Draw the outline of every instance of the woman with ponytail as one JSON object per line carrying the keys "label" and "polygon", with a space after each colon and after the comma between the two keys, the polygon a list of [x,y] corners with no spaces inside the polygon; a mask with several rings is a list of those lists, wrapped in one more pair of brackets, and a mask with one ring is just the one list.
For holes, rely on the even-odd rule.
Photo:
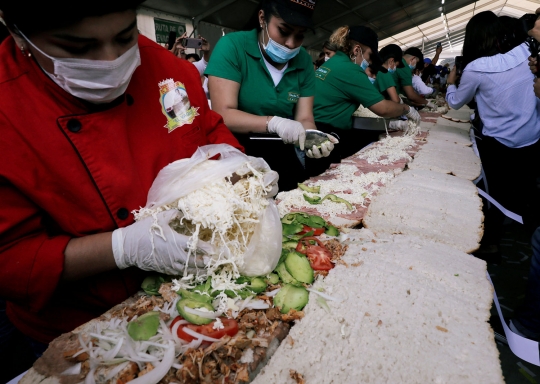
{"label": "woman with ponytail", "polygon": [[375,71],[387,72],[378,53],[378,38],[375,32],[366,26],[342,27],[337,29],[330,38],[330,42],[338,47],[336,54],[315,71],[316,83],[316,90],[314,106],[314,115],[316,123],[318,129],[328,133],[336,133],[340,139],[340,143],[331,155],[329,161],[336,162],[355,153],[372,141],[372,137],[366,137],[365,131],[352,128],[352,115],[361,104],[379,116],[388,118],[406,115],[417,123],[421,120],[415,108],[385,99],[368,79],[365,70],[369,65]]}

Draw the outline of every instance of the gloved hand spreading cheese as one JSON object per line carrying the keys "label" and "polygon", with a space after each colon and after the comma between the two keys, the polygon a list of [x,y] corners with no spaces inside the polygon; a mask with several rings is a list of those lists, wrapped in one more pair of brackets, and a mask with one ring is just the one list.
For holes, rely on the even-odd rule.
{"label": "gloved hand spreading cheese", "polygon": [[149,216],[126,227],[117,229],[113,232],[112,239],[113,252],[116,264],[121,270],[133,266],[148,271],[154,271],[171,275],[179,275],[183,273],[187,264],[189,272],[194,272],[197,268],[202,268],[205,264],[203,257],[208,257],[216,252],[214,247],[203,241],[198,241],[188,260],[189,244],[190,237],[180,234],[170,227],[170,223],[174,220],[182,219],[182,213],[177,210],[167,210],[156,214],[156,218]]}

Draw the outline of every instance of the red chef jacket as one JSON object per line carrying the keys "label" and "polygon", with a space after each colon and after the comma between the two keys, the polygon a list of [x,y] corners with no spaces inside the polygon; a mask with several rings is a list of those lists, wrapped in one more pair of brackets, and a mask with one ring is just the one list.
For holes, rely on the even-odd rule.
{"label": "red chef jacket", "polygon": [[227,143],[242,149],[219,115],[209,109],[197,69],[189,62],[177,58],[165,49],[141,36],[139,40],[141,64],[136,70],[124,96],[114,106],[104,110],[94,109],[61,89],[44,73],[33,59],[22,54],[10,36],[0,46],[0,195],[0,298],[7,301],[7,314],[16,327],[25,334],[41,342],[49,342],[60,334],[96,317],[136,292],[140,287],[142,273],[139,269],[116,270],[72,283],[61,281],[66,246],[71,238],[113,230],[134,223],[131,211],[145,205],[148,191],[155,177],[164,166],[178,159],[190,157],[199,146],[215,143]]}

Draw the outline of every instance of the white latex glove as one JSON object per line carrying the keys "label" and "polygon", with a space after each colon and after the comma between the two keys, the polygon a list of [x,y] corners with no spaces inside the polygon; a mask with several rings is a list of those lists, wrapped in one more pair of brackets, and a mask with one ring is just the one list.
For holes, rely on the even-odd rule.
{"label": "white latex glove", "polygon": [[168,210],[157,214],[157,226],[154,222],[154,217],[151,216],[123,228],[116,229],[112,235],[112,245],[114,257],[118,268],[123,269],[134,266],[147,271],[154,271],[171,275],[179,275],[184,272],[186,261],[191,272],[195,270],[195,266],[202,268],[205,264],[203,257],[214,253],[213,247],[207,243],[199,241],[197,245],[197,251],[192,253],[187,262],[188,244],[189,237],[178,233],[171,228],[169,224],[172,220],[182,217],[182,213],[177,210]]}
{"label": "white latex glove", "polygon": [[278,192],[278,184],[279,176],[277,172],[273,171],[269,171],[269,172],[264,173],[263,180],[265,187],[272,186],[271,190],[267,193],[267,197],[271,198],[275,196]]}
{"label": "white latex glove", "polygon": [[322,144],[320,150],[315,145],[310,149],[306,150],[306,155],[311,158],[315,158],[328,157],[333,149],[334,149],[334,144],[338,144],[339,142],[337,138],[331,135],[327,134],[329,141]]}
{"label": "white latex glove", "polygon": [[411,106],[408,113],[406,114],[407,118],[413,121],[414,123],[419,124],[421,119],[419,114],[416,110],[416,109]]}
{"label": "white latex glove", "polygon": [[393,120],[389,122],[388,127],[390,129],[405,131],[408,129],[408,122],[403,120]]}
{"label": "white latex glove", "polygon": [[271,133],[275,133],[281,137],[284,143],[289,144],[297,144],[301,150],[304,150],[304,147],[306,135],[305,130],[302,124],[294,120],[274,116],[268,123],[268,131]]}
{"label": "white latex glove", "polygon": [[432,109],[437,109],[437,105],[434,103],[430,101],[430,103],[429,101],[426,105],[427,108]]}

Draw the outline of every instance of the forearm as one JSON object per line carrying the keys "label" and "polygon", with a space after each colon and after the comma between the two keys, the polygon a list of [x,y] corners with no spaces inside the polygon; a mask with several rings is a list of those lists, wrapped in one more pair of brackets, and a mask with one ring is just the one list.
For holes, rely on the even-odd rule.
{"label": "forearm", "polygon": [[241,111],[237,109],[227,108],[222,110],[214,110],[218,113],[221,114],[224,120],[225,124],[232,132],[244,134],[250,133],[267,133],[267,122],[274,116],[260,116]]}
{"label": "forearm", "polygon": [[117,268],[114,258],[112,248],[112,232],[107,232],[98,234],[75,238],[69,241],[65,250],[64,267],[62,274],[62,280],[72,281],[81,279]]}
{"label": "forearm", "polygon": [[399,97],[395,88],[396,87],[391,87],[386,90],[389,96],[391,101],[398,103],[401,103],[401,101]]}
{"label": "forearm", "polygon": [[203,51],[203,59],[207,62],[209,62],[210,58],[210,51]]}
{"label": "forearm", "polygon": [[390,118],[405,115],[409,112],[409,106],[391,101],[387,100],[383,100],[368,108],[378,116]]}
{"label": "forearm", "polygon": [[428,103],[426,99],[422,98],[414,89],[412,86],[404,86],[403,88],[408,99],[413,102],[420,105],[424,105]]}

